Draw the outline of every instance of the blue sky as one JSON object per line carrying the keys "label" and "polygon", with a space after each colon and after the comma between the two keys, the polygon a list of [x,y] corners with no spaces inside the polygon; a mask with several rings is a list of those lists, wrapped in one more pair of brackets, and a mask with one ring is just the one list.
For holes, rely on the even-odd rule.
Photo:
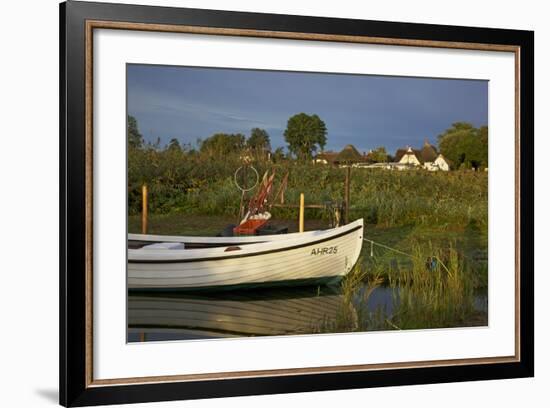
{"label": "blue sky", "polygon": [[325,123],[328,131],[326,150],[339,150],[347,144],[354,144],[361,152],[384,145],[392,155],[396,149],[408,145],[420,148],[425,138],[436,144],[438,135],[456,121],[467,121],[477,126],[486,125],[488,120],[488,81],[312,73],[140,65],[127,65],[128,114],[136,117],[141,132],[147,141],[155,141],[159,136],[163,145],[173,138],[195,146],[198,138],[203,139],[218,132],[250,134],[250,128],[257,127],[265,129],[270,135],[272,147],[286,146],[283,134],[288,118],[297,113],[318,114]]}

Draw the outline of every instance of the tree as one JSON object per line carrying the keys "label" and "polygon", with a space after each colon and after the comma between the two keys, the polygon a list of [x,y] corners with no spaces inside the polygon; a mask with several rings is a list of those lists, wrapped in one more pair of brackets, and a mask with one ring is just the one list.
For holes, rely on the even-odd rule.
{"label": "tree", "polygon": [[273,161],[277,163],[283,161],[285,157],[284,151],[283,147],[279,147],[277,148],[276,148],[272,156]]}
{"label": "tree", "polygon": [[388,161],[388,155],[386,150],[385,147],[381,146],[371,151],[369,155],[369,158],[372,162],[377,163],[383,163]]}
{"label": "tree", "polygon": [[488,127],[484,126],[478,129],[469,123],[463,122],[458,122],[438,136],[439,149],[441,153],[452,161],[455,168],[464,168],[468,169],[473,168],[488,167]]}
{"label": "tree", "polygon": [[322,150],[326,144],[327,129],[325,123],[316,114],[310,115],[304,113],[300,113],[289,118],[284,135],[286,141],[288,145],[288,150],[302,160],[306,160],[310,159],[312,155],[318,148]]}
{"label": "tree", "polygon": [[143,138],[139,130],[137,121],[134,116],[128,115],[127,127],[128,145],[133,148],[138,148],[142,147],[143,142]]}
{"label": "tree", "polygon": [[169,142],[167,148],[170,151],[181,151],[182,149],[178,139],[174,138],[172,138]]}
{"label": "tree", "polygon": [[257,152],[264,151],[271,151],[270,139],[269,134],[264,129],[256,128],[251,129],[251,134],[246,143],[247,147]]}
{"label": "tree", "polygon": [[200,145],[200,152],[213,155],[218,157],[222,157],[229,154],[241,151],[245,145],[245,136],[242,134],[233,134],[217,133],[202,141]]}

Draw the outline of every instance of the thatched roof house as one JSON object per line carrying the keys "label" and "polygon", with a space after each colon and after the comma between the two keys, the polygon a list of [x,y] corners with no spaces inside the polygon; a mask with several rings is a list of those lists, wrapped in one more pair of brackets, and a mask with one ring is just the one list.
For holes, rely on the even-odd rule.
{"label": "thatched roof house", "polygon": [[360,154],[358,150],[352,145],[348,143],[336,157],[334,160],[335,163],[340,164],[351,164],[360,162],[364,161],[364,156]]}
{"label": "thatched roof house", "polygon": [[324,164],[333,164],[335,159],[338,155],[339,153],[331,151],[324,151],[326,152],[321,152],[315,156],[313,162],[317,164],[317,163]]}
{"label": "thatched roof house", "polygon": [[366,156],[361,154],[352,144],[348,144],[339,152],[327,151],[317,154],[313,160],[314,163],[328,164],[341,165],[348,165],[358,163],[366,162]]}
{"label": "thatched roof house", "polygon": [[398,149],[395,154],[395,162],[406,164],[422,165],[425,163],[432,163],[437,159],[438,155],[437,149],[432,145],[425,139],[423,147],[420,149],[414,149],[410,147],[403,149]]}
{"label": "thatched roof house", "polygon": [[427,139],[425,139],[424,144],[420,152],[420,159],[422,163],[430,162],[434,162],[437,159],[438,155],[437,151],[435,147],[436,146],[431,145]]}
{"label": "thatched roof house", "polygon": [[395,154],[394,161],[398,163],[409,163],[411,164],[417,162],[420,164],[422,163],[420,162],[422,155],[421,150],[413,149],[410,147],[403,149],[398,149]]}

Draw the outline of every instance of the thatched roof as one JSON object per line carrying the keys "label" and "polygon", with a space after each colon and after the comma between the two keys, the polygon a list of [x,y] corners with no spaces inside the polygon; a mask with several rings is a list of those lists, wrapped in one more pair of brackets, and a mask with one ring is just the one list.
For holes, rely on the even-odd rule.
{"label": "thatched roof", "polygon": [[348,143],[336,157],[334,161],[340,163],[355,163],[364,161],[364,158],[353,145],[349,144]]}
{"label": "thatched roof", "polygon": [[394,156],[394,160],[395,162],[399,162],[404,155],[407,151],[407,149],[397,149]]}
{"label": "thatched roof", "polygon": [[417,156],[421,162],[433,162],[437,157],[438,156],[436,148],[427,141],[429,140],[426,139],[422,148],[420,152],[420,157]]}
{"label": "thatched roof", "polygon": [[335,159],[338,155],[339,153],[331,151],[325,151],[318,153],[315,157],[315,159],[320,160],[325,160],[329,163],[333,163]]}
{"label": "thatched roof", "polygon": [[404,155],[408,154],[416,156],[417,159],[422,163],[423,163],[422,157],[421,150],[414,149],[410,148],[405,148],[407,149],[398,149],[395,154],[394,159],[395,162],[399,162],[402,158]]}

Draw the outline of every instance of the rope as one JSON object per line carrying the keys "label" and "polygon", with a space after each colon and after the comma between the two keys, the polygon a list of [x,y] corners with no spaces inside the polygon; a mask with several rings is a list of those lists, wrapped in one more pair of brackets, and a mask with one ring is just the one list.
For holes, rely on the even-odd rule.
{"label": "rope", "polygon": [[375,245],[386,249],[414,259],[420,259],[413,255],[406,253],[395,248],[390,247],[386,245],[382,244],[366,238],[362,238],[367,242],[371,242],[371,258],[373,255],[373,246]]}
{"label": "rope", "polygon": [[[377,242],[366,238],[363,238],[363,240],[370,243],[371,245],[370,252],[370,256],[372,257],[374,256],[373,251],[373,246],[375,245],[393,252],[409,257],[413,259],[421,260],[421,258],[415,256],[397,249]],[[436,256],[431,256],[431,258],[436,260],[445,270],[449,275],[453,275],[451,273],[444,263]]]}

